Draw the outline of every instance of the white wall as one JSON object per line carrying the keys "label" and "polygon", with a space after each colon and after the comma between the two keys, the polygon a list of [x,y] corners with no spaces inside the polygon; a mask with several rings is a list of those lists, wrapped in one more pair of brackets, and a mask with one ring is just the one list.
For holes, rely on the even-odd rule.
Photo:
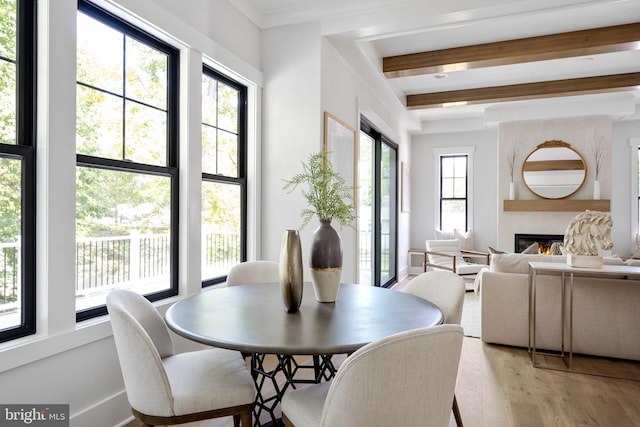
{"label": "white wall", "polygon": [[476,250],[485,250],[490,245],[495,245],[497,233],[496,191],[497,173],[497,129],[489,129],[473,132],[460,132],[442,133],[414,136],[411,155],[412,165],[412,200],[410,244],[412,248],[425,248],[425,240],[435,238],[434,229],[439,228],[436,219],[438,190],[437,169],[437,159],[434,155],[434,149],[446,147],[474,147],[473,160],[473,176],[469,177],[473,180],[473,216],[471,223]]}
{"label": "white wall", "polygon": [[[424,240],[433,237],[436,196],[433,170],[437,167],[433,155],[433,147],[475,145],[474,176],[474,234],[477,250],[485,250],[490,246],[509,251],[513,250],[513,234],[515,226],[522,227],[522,222],[517,218],[524,213],[502,211],[503,200],[507,196],[508,172],[501,168],[505,166],[504,151],[498,151],[498,133],[496,128],[484,129],[465,132],[455,132],[454,127],[449,134],[440,126],[433,124],[431,128],[437,128],[439,133],[432,133],[413,137],[412,145],[412,187],[414,191],[412,198],[411,227],[411,247],[424,248]],[[631,175],[631,162],[638,154],[629,147],[630,138],[640,136],[640,120],[614,120],[609,131],[611,138],[611,152],[604,173],[610,173],[610,177],[605,177],[602,198],[611,198],[611,214],[614,224],[612,235],[614,243],[613,253],[622,256],[629,256],[633,250],[633,231],[638,226],[633,224],[632,207],[638,198],[632,194],[633,182],[638,178]],[[565,129],[554,127],[555,135],[552,139],[563,139],[577,146],[587,162],[589,169],[593,169],[593,160],[584,132],[592,130],[594,121],[602,121],[600,117],[550,120],[548,119],[522,123],[540,125],[540,131],[523,126],[520,135],[528,141],[519,156],[521,163],[534,143],[531,139],[539,135],[540,143],[547,139],[546,133],[549,123],[569,123],[569,127]],[[526,214],[527,230],[517,230],[521,232],[563,234],[569,222],[576,213],[537,212],[533,214]],[[591,198],[593,176],[589,174],[585,187],[576,196],[582,198]],[[517,197],[531,199],[535,197],[520,184]],[[508,230],[509,237],[500,238],[500,232]]]}
{"label": "white wall", "polygon": [[[262,160],[262,179],[261,183],[263,216],[262,221],[262,258],[278,262],[282,235],[286,229],[301,229],[301,211],[307,206],[298,189],[290,194],[283,190],[283,180],[288,179],[301,170],[300,162],[307,159],[311,153],[319,151],[322,146],[322,113],[320,109],[320,85],[321,61],[319,25],[306,24],[270,29],[263,32],[262,41],[263,72],[265,82],[263,96]],[[309,277],[308,264],[309,243],[316,224],[312,222],[300,231],[305,271],[305,277]]]}
{"label": "white wall", "polygon": [[[291,228],[298,229],[301,224],[300,213],[305,206],[304,200],[298,191],[288,194],[282,190],[283,179],[288,178],[300,170],[300,161],[306,160],[310,153],[323,149],[323,112],[328,111],[355,129],[359,128],[360,114],[365,114],[384,133],[400,145],[399,160],[405,160],[409,157],[408,133],[397,111],[389,108],[388,104],[398,104],[397,100],[373,91],[370,82],[364,80],[338,50],[326,39],[321,36],[320,25],[308,23],[264,30],[262,36],[262,50],[264,81],[262,151],[262,201],[263,213],[262,254],[264,259],[278,260],[281,236],[284,230]],[[356,281],[357,240],[355,231],[344,227],[340,232],[343,243],[343,281]],[[408,214],[399,214],[399,250],[398,255],[399,277],[405,275],[409,225]],[[317,223],[313,221],[300,231],[305,269],[305,277],[309,277],[308,266],[309,242]]]}
{"label": "white wall", "polygon": [[[410,157],[410,138],[404,120],[406,113],[403,108],[398,111],[394,98],[389,97],[381,91],[372,90],[376,82],[365,81],[365,73],[357,71],[352,63],[345,60],[343,53],[334,46],[330,40],[323,38],[322,43],[322,89],[321,110],[330,112],[356,130],[356,141],[359,142],[359,133],[360,115],[364,115],[370,121],[383,133],[398,145],[398,174],[400,174],[400,161],[408,162]],[[357,273],[357,236],[354,230],[344,228],[341,232],[343,239],[343,248],[345,257],[343,265],[343,281],[358,282]],[[409,213],[402,213],[398,208],[398,251],[397,255],[398,279],[405,277],[407,273],[407,254],[409,247],[410,221]],[[398,175],[398,198],[400,195],[400,179]],[[396,201],[400,207],[400,198]],[[349,56],[350,61],[355,57]]]}
{"label": "white wall", "polygon": [[637,148],[630,148],[630,139],[640,137],[640,120],[614,122],[612,138],[612,172],[611,177],[612,187],[611,213],[613,222],[612,237],[614,244],[613,252],[621,256],[629,256],[635,249],[634,232],[638,230],[638,212],[632,213],[637,205],[637,188],[635,182],[638,176],[633,176],[631,163],[638,160]]}
{"label": "white wall", "polygon": [[260,30],[246,17],[233,6],[226,1],[196,0],[181,1],[171,0],[151,0],[165,9],[176,19],[182,20],[184,24],[225,49],[257,69],[261,64],[260,44],[258,42],[260,35]]}
{"label": "white wall", "polygon": [[[77,0],[39,0],[38,5],[39,42],[38,57],[38,119],[37,246],[37,334],[0,344],[0,401],[6,404],[53,403],[70,404],[71,426],[112,426],[121,424],[131,418],[107,316],[76,324],[74,300],[75,290],[74,266],[75,254],[75,29]],[[260,63],[259,30],[223,1],[207,7],[209,25],[226,31],[228,37],[221,41],[212,39],[217,36],[213,31],[202,33],[196,30],[203,22],[180,0],[99,0],[100,4],[117,14],[131,13],[135,22],[181,49],[181,65],[192,68],[181,71],[181,84],[190,76],[199,83],[202,67],[200,58],[206,57],[208,62],[235,72],[235,76],[254,87],[250,90],[256,99],[263,75],[255,65]],[[188,131],[200,127],[198,91],[191,85],[181,95],[181,117],[181,148],[199,146],[199,132]],[[180,285],[182,294],[198,292],[201,286],[199,264],[186,262],[187,257],[181,257]],[[181,232],[188,236],[198,229],[199,209],[192,208],[194,203],[181,203]],[[190,151],[181,164],[181,178],[198,176],[200,172],[200,156],[189,164]],[[199,186],[188,179],[181,179],[181,196],[189,194],[186,200],[200,200]],[[198,347],[187,340],[176,339],[177,348],[182,350]],[[189,238],[181,240],[181,253],[188,253]],[[161,312],[176,299],[171,299],[159,305]],[[160,7],[159,3],[172,8],[171,12]],[[241,49],[234,43],[243,43]]]}
{"label": "white wall", "polygon": [[540,144],[549,140],[560,140],[570,144],[583,158],[586,164],[587,174],[582,188],[569,198],[574,199],[592,199],[595,163],[591,149],[595,132],[596,138],[600,139],[607,152],[599,178],[601,185],[601,199],[611,199],[611,148],[612,120],[610,116],[594,116],[512,122],[500,124],[499,130],[498,159],[498,169],[501,175],[497,185],[498,193],[498,203],[497,207],[499,228],[497,247],[508,252],[514,250],[514,233],[535,234],[556,234],[563,235],[569,222],[575,217],[576,212],[504,212],[503,201],[508,193],[509,176],[507,162],[507,153],[513,143],[519,143],[520,147],[514,170],[514,181],[516,185],[516,194],[518,199],[530,200],[539,198],[528,190],[522,180],[522,164],[527,156]]}

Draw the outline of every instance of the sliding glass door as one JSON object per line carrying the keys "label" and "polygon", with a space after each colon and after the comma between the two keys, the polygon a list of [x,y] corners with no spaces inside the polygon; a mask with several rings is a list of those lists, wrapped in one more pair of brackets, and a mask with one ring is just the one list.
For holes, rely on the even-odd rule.
{"label": "sliding glass door", "polygon": [[361,122],[358,169],[359,257],[359,283],[387,287],[395,283],[397,270],[396,265],[397,239],[397,146],[382,134],[364,117]]}

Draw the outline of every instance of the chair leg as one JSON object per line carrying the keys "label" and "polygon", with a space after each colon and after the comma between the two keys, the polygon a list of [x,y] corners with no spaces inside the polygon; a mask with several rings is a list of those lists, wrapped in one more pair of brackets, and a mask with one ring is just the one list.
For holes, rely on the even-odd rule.
{"label": "chair leg", "polygon": [[252,423],[252,416],[251,412],[247,412],[249,413],[244,413],[240,415],[241,425],[243,427],[251,427]]}
{"label": "chair leg", "polygon": [[453,404],[452,408],[457,427],[463,427],[463,424],[460,412],[455,394],[454,393]]}

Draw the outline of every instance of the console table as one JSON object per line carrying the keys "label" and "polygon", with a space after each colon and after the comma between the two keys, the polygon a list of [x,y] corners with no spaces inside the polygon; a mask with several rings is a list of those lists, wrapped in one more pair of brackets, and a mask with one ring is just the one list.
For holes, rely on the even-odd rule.
{"label": "console table", "polygon": [[[536,356],[542,353],[536,350],[536,284],[538,275],[556,275],[560,277],[561,295],[561,349],[559,354],[543,353],[546,355],[558,356],[562,358],[567,371],[601,375],[595,372],[576,371],[573,366],[573,307],[574,277],[607,278],[605,277],[618,278],[623,277],[628,279],[636,277],[640,279],[640,267],[635,267],[623,265],[605,265],[601,268],[589,268],[571,267],[564,263],[540,262],[529,262],[529,341],[528,350],[534,367],[542,367],[550,369],[559,369],[540,365],[536,362]],[[567,276],[569,280],[569,296],[568,313],[565,313],[567,305],[565,300],[566,296],[565,289]],[[568,343],[565,342],[565,324],[568,320]],[[566,343],[569,348],[565,350]],[[629,378],[639,380],[640,378]]]}

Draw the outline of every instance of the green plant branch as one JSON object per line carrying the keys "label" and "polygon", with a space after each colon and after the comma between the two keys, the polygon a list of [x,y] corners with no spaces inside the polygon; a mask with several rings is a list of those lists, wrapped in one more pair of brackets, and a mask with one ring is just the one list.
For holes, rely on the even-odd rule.
{"label": "green plant branch", "polygon": [[315,215],[322,221],[328,221],[337,220],[341,227],[346,225],[355,229],[353,223],[355,218],[352,193],[354,188],[347,185],[343,177],[336,172],[331,162],[323,151],[310,154],[307,164],[302,162],[302,172],[294,175],[291,179],[284,180],[285,184],[283,188],[289,195],[299,186],[307,186],[302,189],[302,194],[305,198],[309,206],[302,211],[303,224],[300,228],[304,228]]}

